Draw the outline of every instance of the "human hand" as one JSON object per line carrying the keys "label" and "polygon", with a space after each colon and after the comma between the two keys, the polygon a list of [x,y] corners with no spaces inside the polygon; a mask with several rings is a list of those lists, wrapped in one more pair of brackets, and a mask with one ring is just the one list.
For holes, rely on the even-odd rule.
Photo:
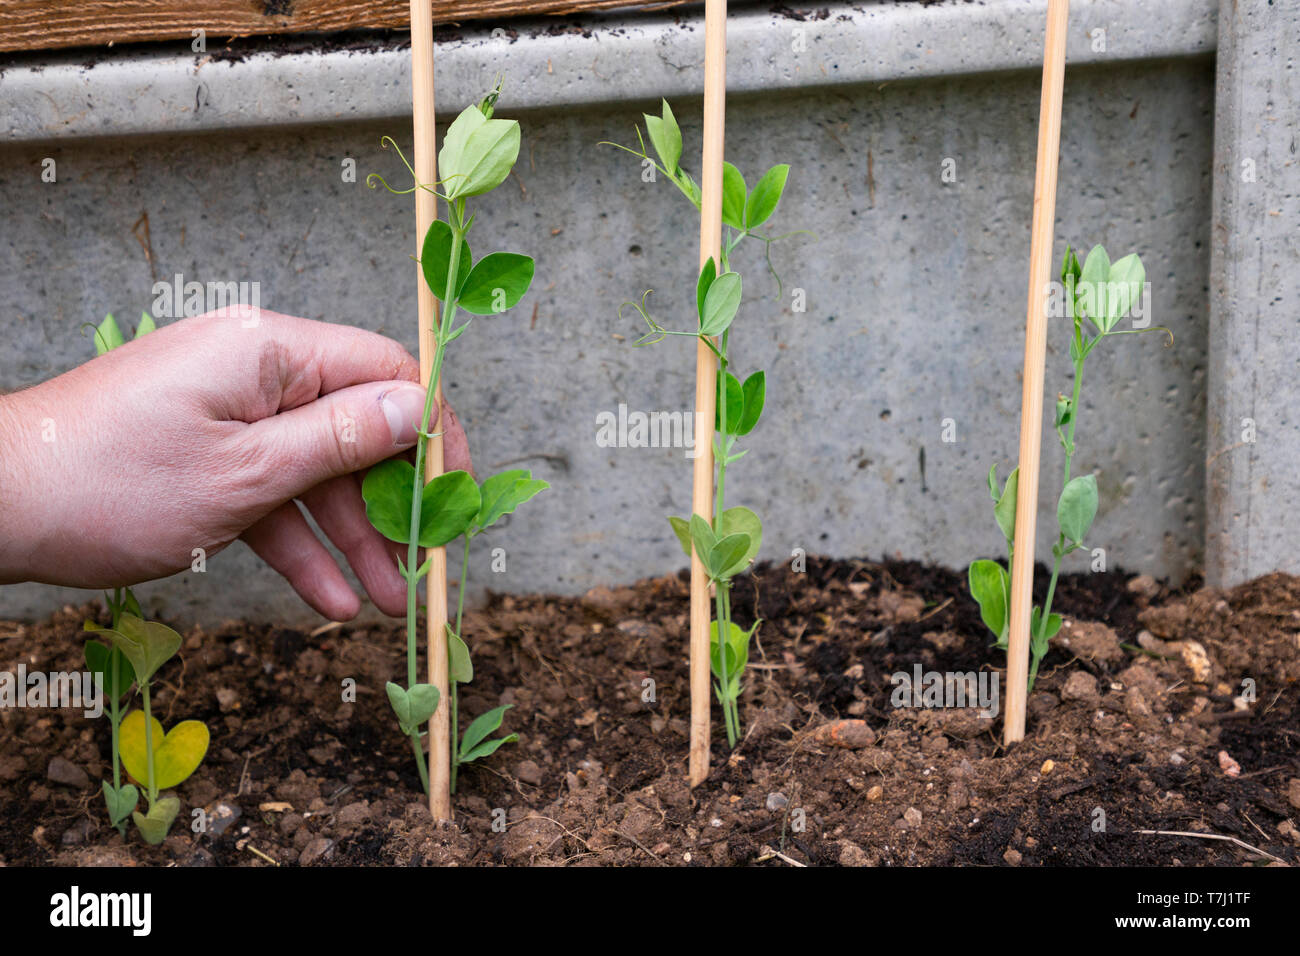
{"label": "human hand", "polygon": [[[344,555],[376,606],[389,615],[405,613],[406,586],[393,558],[399,549],[374,530],[365,516],[358,472],[413,446],[425,399],[416,360],[397,343],[376,333],[262,311],[232,308],[172,323],[36,387],[0,398],[0,584],[24,580],[91,588],[134,584],[190,568],[197,548],[208,558],[239,537],[287,580],[308,604],[331,620],[351,619],[361,602],[293,499],[297,499]],[[452,410],[444,403],[444,452],[446,469],[471,469],[467,442]]]}

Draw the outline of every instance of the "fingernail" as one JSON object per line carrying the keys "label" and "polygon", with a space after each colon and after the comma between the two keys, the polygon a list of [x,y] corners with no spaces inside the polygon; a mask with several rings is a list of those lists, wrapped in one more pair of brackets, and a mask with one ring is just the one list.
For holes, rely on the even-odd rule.
{"label": "fingernail", "polygon": [[417,437],[417,426],[422,417],[425,400],[425,389],[415,386],[399,388],[385,394],[380,402],[387,421],[394,446],[409,446],[415,444]]}

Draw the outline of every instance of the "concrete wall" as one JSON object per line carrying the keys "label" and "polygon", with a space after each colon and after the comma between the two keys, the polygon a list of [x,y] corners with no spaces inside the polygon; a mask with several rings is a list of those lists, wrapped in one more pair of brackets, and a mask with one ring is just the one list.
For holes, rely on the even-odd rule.
{"label": "concrete wall", "polygon": [[[755,14],[733,25],[726,153],[751,179],[776,161],[794,164],[776,226],[815,231],[774,247],[786,294],[780,299],[756,249],[740,257],[747,297],[732,342],[741,369],[768,369],[768,413],[728,480],[728,503],[751,505],[766,521],[765,557],[781,560],[795,547],[841,556],[893,554],[957,566],[1001,548],[983,481],[991,461],[1008,468],[1015,454],[1039,80],[1042,4],[999,2],[980,9],[963,6],[846,9],[811,25]],[[78,327],[110,310],[131,317],[149,305],[154,277],[260,281],[263,307],[380,330],[415,348],[409,200],[364,188],[369,170],[400,178],[396,157],[378,148],[382,133],[409,142],[409,117],[400,116],[400,64],[377,53],[364,82],[382,87],[353,120],[323,122],[341,111],[337,84],[326,102],[306,59],[296,66],[298,102],[273,124],[282,83],[238,101],[235,72],[258,64],[217,65],[208,94],[226,116],[113,114],[113,64],[47,78],[56,106],[40,105],[41,74],[20,65],[0,78],[7,144],[0,146],[0,389],[28,386],[85,360],[89,347]],[[689,410],[693,392],[692,348],[684,339],[634,351],[639,319],[617,307],[650,287],[661,318],[689,323],[697,232],[691,209],[668,183],[642,184],[636,161],[596,142],[633,139],[632,124],[660,88],[672,93],[690,156],[698,156],[700,102],[669,44],[701,45],[701,33],[646,20],[637,54],[575,35],[564,39],[563,55],[605,74],[592,51],[628,67],[615,80],[576,79],[551,98],[517,78],[560,58],[552,38],[521,39],[509,49],[501,114],[520,118],[525,136],[518,180],[480,204],[476,246],[526,250],[537,257],[535,289],[513,314],[476,327],[452,347],[446,381],[482,471],[519,458],[555,486],[493,536],[509,552],[506,574],[491,574],[480,546],[472,576],[495,590],[576,592],[684,565],[663,515],[689,511],[690,466],[680,450],[598,448],[597,414],[618,409]],[[1214,104],[1213,3],[1161,3],[1176,24],[1152,32],[1114,3],[1076,3],[1064,116],[1056,255],[1067,240],[1144,256],[1157,323],[1174,331],[1172,349],[1154,334],[1109,340],[1089,361],[1075,470],[1098,469],[1103,505],[1092,537],[1115,565],[1178,579],[1203,565],[1208,292]],[[175,619],[212,621],[237,613],[295,622],[312,615],[239,544],[209,561],[207,575],[186,574],[139,589]],[[485,40],[446,51],[447,116],[492,78]],[[82,593],[26,585],[0,589],[0,619],[37,616]],[[1051,333],[1047,388],[1069,391],[1065,327]],[[1041,521],[1053,528],[1059,449],[1048,431]],[[790,69],[791,30],[803,27],[814,54]],[[153,269],[131,230],[143,211],[150,217]],[[182,95],[181,78],[158,71],[157,104]],[[42,158],[57,160],[58,184],[40,183]],[[1107,28],[1110,53],[1093,50],[1088,30]],[[359,182],[342,182],[340,163],[355,157]],[[806,291],[807,312],[791,310],[793,288]],[[945,418],[955,423],[957,442],[943,441]],[[82,90],[89,116],[69,109]],[[139,135],[97,136],[100,127]],[[940,180],[950,158],[957,180]]]}

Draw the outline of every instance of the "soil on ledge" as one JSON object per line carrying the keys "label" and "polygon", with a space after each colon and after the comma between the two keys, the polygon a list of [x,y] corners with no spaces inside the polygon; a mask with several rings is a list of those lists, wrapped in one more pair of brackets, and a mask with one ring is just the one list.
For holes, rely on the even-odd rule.
{"label": "soil on ledge", "polygon": [[[994,722],[972,708],[894,707],[894,673],[990,671],[1002,665],[957,572],[906,562],[809,560],[805,573],[765,565],[739,582],[733,602],[738,624],[762,618],[742,706],[743,742],[729,753],[716,711],[712,775],[694,792],[687,788],[687,586],[683,573],[575,598],[496,596],[466,620],[477,676],[462,692],[462,716],[512,702],[504,727],[521,738],[463,773],[454,803],[457,825],[438,828],[428,818],[406,741],[397,731],[382,687],[405,672],[402,630],[340,627],[314,635],[257,623],[236,622],[212,634],[190,629],[179,658],[159,673],[154,710],[165,725],[193,716],[209,724],[213,742],[203,767],[177,790],[184,807],[171,837],[155,849],[108,827],[97,781],[108,772],[108,726],[71,710],[0,709],[0,865],[941,865],[1184,865],[1300,863],[1300,579],[1277,573],[1229,591],[1168,589],[1145,577],[1110,573],[1066,578],[1056,604],[1067,619],[1032,693],[1026,741],[1004,752]],[[81,669],[82,621],[103,611],[71,608],[38,626],[0,625],[4,667],[48,671]],[[1140,829],[1214,834],[1241,842],[1149,834]],[[208,832],[191,832],[196,807],[206,812]],[[357,703],[343,703],[342,687],[356,681]]]}

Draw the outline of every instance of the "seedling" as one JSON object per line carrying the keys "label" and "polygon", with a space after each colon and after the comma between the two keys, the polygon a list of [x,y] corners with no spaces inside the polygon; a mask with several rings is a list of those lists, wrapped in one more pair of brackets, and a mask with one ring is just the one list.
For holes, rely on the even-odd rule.
{"label": "seedling", "polygon": [[[722,221],[726,228],[719,263],[710,258],[701,270],[696,285],[697,324],[693,330],[671,331],[651,316],[646,306],[648,292],[632,304],[649,328],[636,343],[637,347],[656,343],[671,335],[687,336],[705,343],[719,359],[716,412],[711,435],[717,466],[714,517],[711,522],[697,514],[688,519],[672,516],[668,520],[688,559],[694,547],[714,588],[715,613],[710,625],[710,664],[730,746],[735,747],[739,733],[738,703],[750,640],[761,622],[756,622],[747,632],[732,621],[730,596],[733,578],[753,564],[762,543],[762,524],[757,515],[747,507],[724,509],[727,468],[747,452],[735,450],[738,442],[755,428],[765,404],[766,379],[762,369],[749,374],[742,382],[731,370],[731,332],[742,298],[742,276],[731,268],[731,255],[744,239],[761,241],[769,253],[774,239],[758,231],[773,216],[787,182],[789,165],[772,166],[750,190],[738,167],[723,163]],[[673,183],[698,210],[702,202],[701,189],[681,166],[682,134],[668,103],[664,100],[660,117],[643,113],[647,133],[658,159],[648,155],[641,129],[637,127],[638,149],[608,143],[633,155]]]}
{"label": "seedling", "polygon": [[[477,105],[466,108],[448,128],[438,159],[443,192],[419,181],[399,149],[398,154],[416,182],[409,190],[393,190],[375,173],[367,180],[401,194],[424,188],[445,200],[449,218],[433,220],[423,240],[419,265],[425,281],[444,308],[435,332],[435,350],[426,403],[418,429],[414,466],[403,460],[389,460],[372,469],[363,481],[362,492],[369,522],[390,540],[408,545],[407,560],[397,562],[407,585],[407,687],[389,681],[386,691],[402,732],[409,737],[424,790],[428,793],[429,779],[421,738],[421,727],[433,716],[441,700],[436,686],[416,680],[418,588],[431,562],[418,563],[419,548],[435,549],[463,536],[464,552],[456,627],[446,626],[450,666],[451,734],[457,735],[457,684],[472,681],[472,662],[461,628],[470,539],[549,485],[524,471],[508,471],[478,483],[465,471],[450,471],[425,484],[424,464],[433,406],[447,346],[465,332],[476,316],[496,316],[517,304],[527,291],[534,275],[534,262],[529,256],[496,251],[474,262],[466,237],[475,219],[466,215],[466,200],[489,192],[505,181],[518,157],[521,130],[516,120],[492,119],[499,87]],[[508,705],[493,709],[470,723],[458,747],[452,748],[452,791],[457,766],[488,755],[517,735],[490,741],[484,739],[499,727]],[[465,322],[456,326],[458,312],[466,313]]]}
{"label": "seedling", "polygon": [[[196,770],[207,752],[210,734],[205,724],[195,720],[184,720],[167,733],[151,712],[151,677],[180,649],[181,635],[164,625],[142,619],[136,598],[127,590],[124,598],[120,589],[109,603],[113,619],[110,628],[86,621],[83,629],[106,637],[109,646],[91,640],[86,647],[86,662],[108,695],[113,738],[113,785],[104,780],[103,789],[111,823],[122,831],[129,814],[145,841],[155,846],[164,840],[179,811],[179,798],[159,794],[177,786]],[[137,687],[143,707],[120,716],[121,701],[132,681]],[[145,814],[136,809],[140,792],[135,784],[121,782],[122,766],[137,784],[144,784],[148,810]]]}
{"label": "seedling", "polygon": [[[1139,257],[1133,253],[1113,263],[1099,244],[1091,250],[1081,268],[1077,255],[1067,247],[1061,271],[1067,315],[1073,320],[1069,352],[1074,369],[1072,396],[1057,397],[1054,427],[1064,452],[1062,486],[1057,506],[1058,536],[1052,550],[1054,562],[1044,605],[1033,607],[1030,620],[1030,667],[1028,685],[1031,690],[1041,661],[1062,624],[1062,617],[1051,610],[1063,558],[1081,548],[1098,511],[1098,488],[1095,474],[1070,477],[1075,448],[1075,434],[1085,360],[1103,339],[1120,335],[1169,330],[1161,328],[1121,330],[1116,326],[1144,294],[1145,271]],[[1000,488],[994,463],[988,474],[988,489],[994,504],[994,515],[1007,544],[1007,565],[986,558],[972,562],[968,574],[970,592],[980,606],[982,620],[996,638],[996,647],[1007,650],[1009,633],[1010,579],[1008,571],[1013,557],[1019,470],[1014,469]]]}
{"label": "seedling", "polygon": [[[119,750],[120,725],[125,714],[122,705],[135,681],[135,675],[131,664],[115,644],[105,644],[92,640],[86,643],[84,654],[86,665],[109,702],[106,710],[111,730],[112,782],[102,781],[102,789],[111,824],[126,838],[126,820],[135,809],[138,801],[138,791],[134,785],[122,783]],[[137,600],[129,588],[116,588],[112,597],[105,597],[111,616],[111,629],[116,631],[125,612],[139,617],[143,616]]]}

